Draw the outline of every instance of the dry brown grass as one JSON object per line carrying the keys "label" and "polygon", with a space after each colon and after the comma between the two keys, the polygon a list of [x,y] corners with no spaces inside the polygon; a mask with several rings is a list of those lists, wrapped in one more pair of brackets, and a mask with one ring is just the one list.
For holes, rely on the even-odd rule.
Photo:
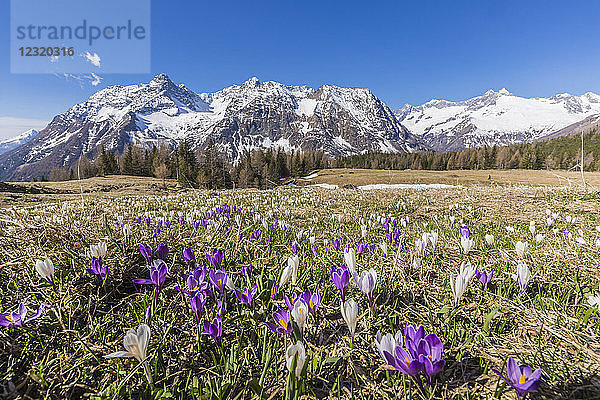
{"label": "dry brown grass", "polygon": [[[466,170],[444,171],[390,170],[348,169],[326,169],[318,172],[318,177],[311,179],[309,183],[324,183],[342,186],[349,184],[357,186],[371,184],[384,184],[415,183],[432,184],[436,183],[458,185],[525,185],[538,186],[542,185],[553,186],[581,186],[581,174],[573,171],[529,170]],[[593,187],[600,187],[600,172],[585,172],[585,178],[587,184]],[[491,175],[492,179],[488,181],[488,175]]]}

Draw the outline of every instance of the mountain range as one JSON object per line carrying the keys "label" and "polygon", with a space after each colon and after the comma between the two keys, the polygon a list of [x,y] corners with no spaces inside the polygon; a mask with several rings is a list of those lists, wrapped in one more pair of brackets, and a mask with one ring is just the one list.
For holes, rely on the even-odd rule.
{"label": "mountain range", "polygon": [[325,85],[315,89],[304,86],[290,86],[271,81],[261,82],[254,77],[241,84],[228,87],[214,93],[196,93],[182,84],[175,84],[166,74],[159,74],[146,84],[107,87],[56,117],[41,131],[28,131],[17,137],[0,143],[0,180],[27,180],[47,175],[56,166],[72,166],[82,154],[92,159],[101,146],[108,150],[122,152],[129,142],[146,147],[163,143],[173,146],[185,139],[194,149],[202,149],[211,141],[221,148],[233,161],[238,160],[249,150],[257,148],[281,148],[285,150],[322,150],[332,157],[368,152],[412,152],[422,150],[449,151],[486,145],[501,145],[539,140],[568,134],[600,124],[600,96],[591,92],[578,96],[561,94],[546,98],[525,98],[516,96],[504,89],[497,92],[490,90],[483,95],[464,101],[432,100],[420,106],[406,105],[395,112],[366,88],[344,88],[332,85]]}
{"label": "mountain range", "polygon": [[[406,105],[396,112],[397,119],[413,134],[437,151],[450,151],[482,146],[502,145],[548,139],[555,136],[566,127],[578,124],[589,118],[593,119],[600,116],[600,95],[589,92],[579,96],[572,95],[565,93],[546,98],[526,98],[515,96],[504,88],[497,92],[490,90],[483,95],[459,102],[454,102],[443,100],[432,100],[420,106]],[[558,135],[563,136],[572,131],[568,129]]]}

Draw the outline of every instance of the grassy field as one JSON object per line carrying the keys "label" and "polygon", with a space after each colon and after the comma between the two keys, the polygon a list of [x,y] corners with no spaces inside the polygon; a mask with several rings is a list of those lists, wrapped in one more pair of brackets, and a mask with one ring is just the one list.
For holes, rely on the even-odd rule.
{"label": "grassy field", "polygon": [[[308,180],[312,183],[321,183],[337,185],[341,187],[348,184],[357,186],[382,183],[387,184],[410,183],[434,184],[438,183],[454,185],[495,185],[560,186],[574,187],[582,186],[581,174],[573,171],[527,170],[471,170],[449,171],[378,170],[360,169],[329,169],[318,172],[318,177]],[[585,172],[586,184],[600,189],[600,173],[594,172]]]}
{"label": "grassy field", "polygon": [[[0,313],[15,312],[23,302],[30,311],[21,326],[0,327],[0,391],[16,398],[113,398],[182,399],[275,398],[443,399],[516,398],[515,391],[492,370],[506,374],[508,358],[541,370],[541,383],[530,397],[548,399],[600,399],[600,331],[598,309],[588,301],[599,292],[598,249],[600,219],[597,192],[556,188],[549,173],[494,172],[493,178],[518,185],[489,185],[485,172],[422,173],[377,171],[321,170],[314,183],[346,184],[399,183],[459,183],[463,188],[424,190],[368,190],[301,188],[225,191],[182,190],[173,182],[115,177],[76,182],[38,184],[54,193],[18,195],[0,211]],[[443,368],[429,380],[424,369],[413,379],[403,372],[406,359],[384,359],[376,346],[377,333],[401,333],[393,358],[416,342],[404,335],[406,323],[422,325],[426,334],[436,334],[442,343]],[[330,270],[345,264],[352,270],[351,253],[355,252],[357,273],[373,269],[376,273],[371,310],[367,286],[349,277],[344,305],[357,304],[357,321],[353,339],[349,329],[353,312],[343,313],[337,275]],[[485,289],[476,276],[461,280],[464,294],[456,297],[451,284],[466,262],[479,271],[494,272],[494,279]],[[145,353],[142,327],[139,347],[127,347],[140,359],[103,357],[124,350],[123,337],[145,323],[150,333]],[[515,281],[513,275],[526,264],[532,279]],[[293,296],[307,290],[320,295],[304,302]],[[291,327],[284,334],[271,331],[266,323]],[[46,264],[36,267],[37,260],[50,260],[56,267],[52,277]],[[303,323],[303,307],[320,303]],[[538,187],[521,186],[528,174]],[[306,357],[286,357],[291,353],[302,348]],[[0,318],[12,326],[19,316]],[[160,283],[159,287],[138,280],[151,278]],[[27,320],[44,303],[39,318]],[[250,306],[246,296],[257,286]],[[453,173],[461,175],[459,182],[451,182]],[[596,175],[586,174],[592,185]],[[140,243],[153,249],[140,251]],[[525,251],[518,242],[529,243]]]}

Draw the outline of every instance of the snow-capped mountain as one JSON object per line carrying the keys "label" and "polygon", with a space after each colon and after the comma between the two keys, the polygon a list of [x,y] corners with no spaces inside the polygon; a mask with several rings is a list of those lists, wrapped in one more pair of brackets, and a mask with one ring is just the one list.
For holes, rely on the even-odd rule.
{"label": "snow-capped mountain", "polygon": [[437,151],[448,151],[487,145],[503,145],[538,140],[600,112],[600,96],[591,92],[578,96],[567,94],[560,94],[547,98],[526,98],[515,96],[505,89],[496,92],[491,90],[482,95],[465,101],[455,102],[443,100],[432,100],[420,106],[406,105],[395,113],[399,121],[413,133]]}
{"label": "snow-capped mountain", "polygon": [[160,74],[147,84],[108,87],[94,94],[86,101],[55,117],[50,124],[28,143],[0,156],[0,179],[22,180],[47,174],[53,167],[72,165],[82,153],[92,158],[101,144],[108,150],[122,151],[129,141],[146,146],[164,142],[173,144],[187,139],[193,148],[202,148],[211,140],[227,152],[233,160],[239,159],[246,150],[257,148],[275,148],[311,150],[322,150],[333,156],[373,151],[382,152],[413,151],[424,147],[396,118],[393,112],[366,88],[343,88],[331,85],[325,85],[316,90],[305,86],[289,86],[270,81],[261,83],[257,78],[252,78],[240,85],[231,86],[215,93],[195,93],[183,85],[175,85],[166,74]]}
{"label": "snow-capped mountain", "polygon": [[5,153],[25,143],[26,143],[34,137],[40,132],[34,129],[30,129],[14,137],[4,140],[0,140],[0,154]]}

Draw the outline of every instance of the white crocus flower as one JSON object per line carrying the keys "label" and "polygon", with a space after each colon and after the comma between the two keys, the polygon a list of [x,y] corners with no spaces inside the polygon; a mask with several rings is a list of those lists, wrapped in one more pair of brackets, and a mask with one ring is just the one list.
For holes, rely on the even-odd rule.
{"label": "white crocus flower", "polygon": [[55,268],[53,263],[48,257],[44,261],[37,259],[35,263],[35,268],[36,272],[40,275],[40,277],[46,280],[52,284],[54,280]]}
{"label": "white crocus flower", "polygon": [[440,235],[436,232],[432,232],[429,232],[428,239],[431,244],[434,251],[436,248],[439,236]]}
{"label": "white crocus flower", "polygon": [[520,293],[524,293],[528,284],[537,274],[532,275],[528,265],[520,261],[517,267],[517,274],[511,274],[512,278],[517,281],[520,287]]}
{"label": "white crocus flower", "polygon": [[516,232],[515,231],[513,227],[511,226],[506,226],[506,228],[507,232],[512,233]]}
{"label": "white crocus flower", "polygon": [[132,235],[132,229],[130,225],[128,224],[124,224],[122,230],[123,232],[123,236],[126,238]]}
{"label": "white crocus flower", "polygon": [[367,225],[363,225],[365,224],[361,225],[361,235],[363,239],[366,238],[367,234]]}
{"label": "white crocus flower", "polygon": [[303,332],[307,317],[308,317],[308,307],[304,301],[299,300],[294,303],[293,308],[291,312],[291,316],[298,326],[301,333]]}
{"label": "white crocus flower", "polygon": [[388,255],[388,247],[386,242],[381,242],[380,245],[380,247],[382,251],[387,258]]}
{"label": "white crocus flower", "polygon": [[403,346],[403,338],[402,333],[399,329],[394,336],[390,333],[383,335],[379,332],[377,334],[375,338],[375,343],[379,353],[384,360],[388,359],[387,358],[384,353],[385,351],[393,357],[396,355],[395,350],[397,346]]}
{"label": "white crocus flower", "polygon": [[427,243],[427,239],[423,240],[424,239],[415,239],[415,244],[416,252],[419,256],[423,256]]}
{"label": "white crocus flower", "polygon": [[364,271],[359,275],[355,272],[353,276],[355,282],[361,291],[366,295],[368,299],[369,305],[372,305],[373,297],[373,292],[376,285],[377,279],[377,273],[372,267],[369,271]]}
{"label": "white crocus flower", "polygon": [[107,246],[105,242],[101,241],[96,245],[90,245],[90,253],[92,257],[99,258],[105,258],[107,253]]}
{"label": "white crocus flower", "polygon": [[494,236],[490,234],[486,234],[485,237],[485,241],[487,242],[488,246],[493,247],[494,243]]}
{"label": "white crocus flower", "polygon": [[126,357],[124,358],[134,357],[139,362],[143,363],[144,372],[150,384],[152,382],[152,378],[150,372],[146,359],[147,348],[151,335],[149,325],[143,324],[136,329],[138,330],[131,329],[127,332],[123,340],[123,344],[126,350],[127,351],[120,351],[104,356],[106,358],[115,358]]}
{"label": "white crocus flower", "polygon": [[292,285],[296,285],[298,271],[299,265],[299,257],[296,255],[293,256],[288,258],[288,267],[290,267],[291,271],[291,275]]}
{"label": "white crocus flower", "polygon": [[596,307],[600,312],[600,295],[596,295],[594,297],[593,295],[588,298],[588,303],[590,306],[591,307]]}
{"label": "white crocus flower", "polygon": [[530,243],[526,242],[517,241],[517,242],[515,245],[515,250],[517,254],[520,258],[523,258],[527,252],[529,245],[529,244]]}
{"label": "white crocus flower", "polygon": [[344,256],[345,262],[349,270],[352,274],[356,271],[356,254],[354,248],[350,247],[349,248],[345,248],[344,252]]}
{"label": "white crocus flower", "polygon": [[422,259],[418,257],[415,257],[414,256],[412,266],[413,264],[413,269],[420,269],[422,265]]}
{"label": "white crocus flower", "polygon": [[536,228],[535,221],[531,221],[529,225],[529,230],[532,236],[535,236]]}
{"label": "white crocus flower", "polygon": [[461,245],[465,254],[466,254],[473,248],[474,244],[474,240],[467,237],[461,236]]}
{"label": "white crocus flower", "polygon": [[304,346],[300,340],[295,344],[289,345],[286,351],[286,366],[289,372],[290,368],[291,369],[294,359],[296,359],[296,368],[294,372],[296,379],[301,375],[306,359],[306,352]]}
{"label": "white crocus flower", "polygon": [[453,293],[454,299],[454,304],[457,305],[464,293],[467,287],[469,282],[475,274],[475,269],[471,266],[470,262],[462,262],[459,273],[455,278],[453,273],[451,274],[450,279],[451,288]]}
{"label": "white crocus flower", "polygon": [[541,243],[544,240],[545,236],[541,234],[537,233],[539,234],[535,235],[535,238],[534,238],[537,243]]}
{"label": "white crocus flower", "polygon": [[355,333],[357,321],[358,313],[358,306],[356,302],[351,298],[341,303],[341,313],[344,320],[349,328],[350,333],[352,340]]}
{"label": "white crocus flower", "polygon": [[279,282],[279,286],[282,287],[289,281],[292,275],[293,271],[293,267],[289,261],[293,258],[291,257],[289,258],[288,259],[288,265],[283,269]]}
{"label": "white crocus flower", "polygon": [[234,292],[236,289],[236,287],[233,281],[233,279],[231,279],[231,275],[228,280],[227,278],[226,284],[226,288],[231,291]]}

